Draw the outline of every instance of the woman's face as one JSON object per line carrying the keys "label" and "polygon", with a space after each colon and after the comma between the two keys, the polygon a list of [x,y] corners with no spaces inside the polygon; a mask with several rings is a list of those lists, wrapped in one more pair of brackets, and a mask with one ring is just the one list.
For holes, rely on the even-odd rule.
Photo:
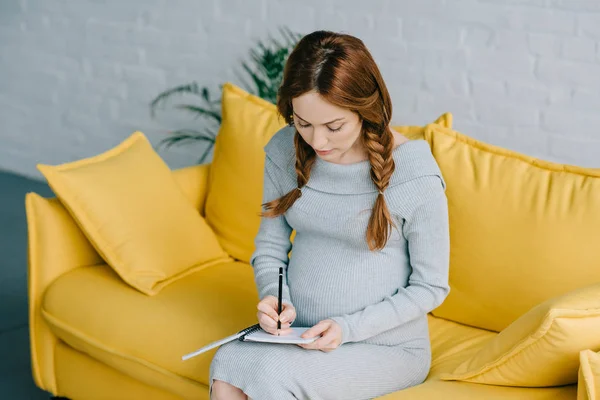
{"label": "woman's face", "polygon": [[347,109],[339,107],[328,102],[316,92],[312,91],[292,99],[293,117],[295,126],[302,137],[316,152],[318,156],[327,161],[341,164],[355,162],[362,154],[361,147],[362,145],[358,139],[361,133],[362,123],[357,114]]}

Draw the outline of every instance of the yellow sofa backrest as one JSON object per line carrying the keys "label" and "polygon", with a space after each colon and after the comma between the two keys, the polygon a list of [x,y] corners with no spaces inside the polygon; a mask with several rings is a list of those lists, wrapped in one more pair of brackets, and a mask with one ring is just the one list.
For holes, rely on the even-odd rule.
{"label": "yellow sofa backrest", "polygon": [[439,125],[429,125],[425,130],[425,138],[429,143],[447,184],[447,194],[449,206],[451,251],[450,270],[450,293],[444,303],[432,313],[437,316],[473,326],[495,331],[500,331],[534,306],[546,300],[592,283],[600,282],[600,258],[597,249],[600,244],[600,170],[582,168],[544,161],[495,146],[489,145]]}

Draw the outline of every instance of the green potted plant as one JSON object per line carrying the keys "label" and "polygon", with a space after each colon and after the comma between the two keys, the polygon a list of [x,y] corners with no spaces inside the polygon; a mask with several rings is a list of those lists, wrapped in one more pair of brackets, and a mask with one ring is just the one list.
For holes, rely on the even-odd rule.
{"label": "green potted plant", "polygon": [[[175,144],[179,145],[191,142],[202,141],[208,144],[198,161],[200,163],[204,163],[214,144],[221,122],[221,99],[212,95],[207,87],[202,87],[194,80],[193,82],[181,85],[166,90],[155,97],[150,104],[151,117],[155,118],[157,109],[176,95],[190,94],[198,98],[200,104],[175,104],[175,108],[191,113],[195,119],[201,118],[203,122],[198,129],[178,129],[168,132],[168,136],[160,141],[156,147],[164,146],[167,148]],[[254,48],[250,50],[250,61],[242,61],[241,66],[247,77],[245,78],[236,71],[241,87],[251,93],[275,104],[277,97],[277,92],[282,80],[284,66],[289,54],[302,35],[293,32],[287,28],[278,28],[283,41],[276,40],[270,34],[267,41],[258,40]],[[222,83],[219,87],[219,93],[222,93]],[[250,78],[250,83],[247,82],[246,78]]]}

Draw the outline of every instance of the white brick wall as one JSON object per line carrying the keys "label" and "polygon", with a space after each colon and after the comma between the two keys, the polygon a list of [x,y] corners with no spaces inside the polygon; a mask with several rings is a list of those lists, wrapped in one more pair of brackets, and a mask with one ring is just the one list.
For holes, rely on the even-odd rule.
{"label": "white brick wall", "polygon": [[[237,82],[234,70],[255,40],[277,32],[277,27],[284,24],[302,34],[321,28],[348,32],[363,39],[379,64],[393,98],[395,124],[424,124],[447,110],[454,113],[456,128],[470,136],[547,160],[600,168],[600,0],[370,0],[127,0],[1,0],[0,5],[0,168],[41,179],[34,165],[39,162],[55,164],[90,156],[111,148],[137,129],[144,131],[155,144],[164,137],[167,129],[193,127],[195,122],[186,115],[169,110],[150,120],[148,103],[161,90],[194,80],[215,89],[226,80]],[[160,152],[173,168],[194,163],[203,148],[187,146]]]}

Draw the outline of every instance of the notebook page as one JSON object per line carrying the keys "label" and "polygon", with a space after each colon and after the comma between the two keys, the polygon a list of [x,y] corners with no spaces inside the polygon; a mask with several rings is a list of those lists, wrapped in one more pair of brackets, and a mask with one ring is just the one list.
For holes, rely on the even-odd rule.
{"label": "notebook page", "polygon": [[276,343],[310,343],[321,337],[319,336],[311,338],[302,338],[300,337],[304,332],[311,328],[305,327],[292,327],[292,332],[288,334],[279,336],[270,334],[262,329],[249,334],[245,336],[245,341],[263,342]]}

